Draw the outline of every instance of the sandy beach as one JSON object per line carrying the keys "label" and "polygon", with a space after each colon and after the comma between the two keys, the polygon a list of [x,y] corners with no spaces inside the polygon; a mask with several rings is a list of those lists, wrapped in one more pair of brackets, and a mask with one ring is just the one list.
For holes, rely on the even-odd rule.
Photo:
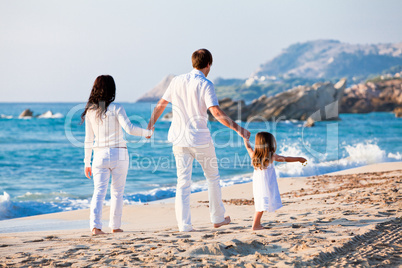
{"label": "sandy beach", "polygon": [[[207,192],[192,194],[192,219],[196,232],[179,233],[176,224],[173,204],[170,199],[165,202],[123,207],[123,233],[92,236],[87,226],[89,210],[81,210],[0,221],[0,267],[107,267],[140,266],[173,267],[179,266],[192,267],[289,267],[316,266],[355,267],[402,267],[402,162],[394,162],[371,165],[320,176],[293,178],[280,178],[278,181],[284,207],[274,213],[265,213],[262,222],[266,229],[261,231],[250,231],[254,211],[251,183],[231,186],[221,189],[227,213],[233,219],[231,224],[215,230],[209,221]],[[103,213],[106,227],[109,208],[105,206]]]}

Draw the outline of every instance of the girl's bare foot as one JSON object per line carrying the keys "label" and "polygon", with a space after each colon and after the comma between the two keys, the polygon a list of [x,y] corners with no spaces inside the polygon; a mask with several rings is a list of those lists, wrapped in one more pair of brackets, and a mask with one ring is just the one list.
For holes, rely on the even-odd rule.
{"label": "girl's bare foot", "polygon": [[255,230],[260,230],[267,229],[261,225],[257,226],[254,226],[250,229]]}
{"label": "girl's bare foot", "polygon": [[123,230],[119,228],[120,229],[114,229],[113,228],[112,233],[123,232]]}
{"label": "girl's bare foot", "polygon": [[97,235],[104,234],[106,233],[101,230],[102,229],[95,228],[93,228],[92,231],[92,235]]}
{"label": "girl's bare foot", "polygon": [[231,221],[230,216],[227,216],[223,222],[214,224],[214,228],[218,228],[224,225],[230,224]]}

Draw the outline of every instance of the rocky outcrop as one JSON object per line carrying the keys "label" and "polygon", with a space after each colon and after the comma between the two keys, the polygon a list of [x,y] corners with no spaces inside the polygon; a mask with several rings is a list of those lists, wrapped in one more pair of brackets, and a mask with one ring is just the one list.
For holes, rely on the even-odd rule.
{"label": "rocky outcrop", "polygon": [[317,83],[312,86],[300,86],[295,88],[268,98],[265,95],[255,100],[245,108],[244,114],[242,111],[244,121],[259,121],[282,118],[282,120],[286,119],[307,120],[307,118],[318,111],[323,111],[317,114],[321,116],[315,116],[314,121],[329,120],[338,120],[338,103],[343,95],[344,90],[346,86],[346,79],[343,79],[334,85],[331,82]]}
{"label": "rocky outcrop", "polygon": [[394,112],[396,117],[401,118],[402,116],[402,107],[399,107],[395,109],[394,109],[393,113]]}
{"label": "rocky outcrop", "polygon": [[[226,98],[219,100],[219,105],[222,110],[233,120],[243,120],[243,116],[242,114],[246,108],[245,102],[242,100],[237,101],[233,100],[230,98]],[[215,120],[215,118],[208,112],[209,116],[209,120]]]}
{"label": "rocky outcrop", "polygon": [[171,81],[175,76],[173,75],[169,75],[165,77],[164,77],[162,81],[158,83],[155,87],[140,97],[137,101],[138,102],[155,102],[159,101],[168,87]]}
{"label": "rocky outcrop", "polygon": [[[243,100],[235,101],[230,98],[225,98],[220,100],[219,101],[219,105],[222,110],[233,120],[242,120],[242,113],[244,109],[246,106],[244,101]],[[168,112],[170,113],[166,113],[163,117],[164,120],[171,120],[173,115],[172,112]],[[209,121],[214,121],[216,120],[208,110]]]}
{"label": "rocky outcrop", "polygon": [[[242,100],[236,101],[229,98],[219,100],[220,108],[233,120],[249,121],[282,120],[294,119],[299,120],[306,120],[311,116],[313,121],[332,120],[338,120],[338,104],[341,97],[346,86],[346,79],[342,79],[335,85],[329,82],[321,83],[317,83],[312,86],[300,86],[290,90],[278,94],[272,97],[267,97],[264,95],[247,105]],[[163,119],[170,119],[172,114],[166,114]],[[210,114],[210,120],[214,120]]]}
{"label": "rocky outcrop", "polygon": [[59,113],[54,114],[53,112],[49,110],[45,112],[42,114],[38,115],[34,115],[33,111],[29,109],[25,109],[19,116],[19,118],[51,118],[53,119],[58,118],[62,118],[64,117],[63,114]]}
{"label": "rocky outcrop", "polygon": [[355,113],[384,112],[394,111],[397,107],[402,107],[402,79],[392,79],[377,82],[375,83],[371,82],[355,85],[350,88],[346,89],[344,95],[341,100],[340,113]]}
{"label": "rocky outcrop", "polygon": [[33,115],[33,111],[29,110],[31,109],[27,109],[23,111],[19,116],[19,118],[30,117],[34,116]]}
{"label": "rocky outcrop", "polygon": [[[291,119],[302,120],[306,120],[305,127],[312,127],[317,121],[332,120],[339,120],[338,114],[343,113],[365,113],[377,111],[395,112],[397,117],[402,117],[402,79],[394,79],[381,81],[374,83],[358,84],[346,89],[346,79],[342,79],[334,85],[329,82],[317,83],[312,86],[299,86],[271,97],[268,97],[264,95],[247,105],[242,101],[235,101],[229,98],[221,99],[219,102],[221,108],[232,120],[251,121],[280,120],[287,120]],[[168,113],[165,117],[172,117]],[[210,114],[210,121],[214,119]]]}

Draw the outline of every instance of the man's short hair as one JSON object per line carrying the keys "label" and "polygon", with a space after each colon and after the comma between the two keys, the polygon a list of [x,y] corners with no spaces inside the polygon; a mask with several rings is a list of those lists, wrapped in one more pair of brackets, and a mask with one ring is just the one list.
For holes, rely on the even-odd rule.
{"label": "man's short hair", "polygon": [[193,68],[200,70],[208,66],[208,64],[212,65],[213,60],[212,55],[207,49],[198,49],[200,50],[196,50],[192,55],[192,64]]}

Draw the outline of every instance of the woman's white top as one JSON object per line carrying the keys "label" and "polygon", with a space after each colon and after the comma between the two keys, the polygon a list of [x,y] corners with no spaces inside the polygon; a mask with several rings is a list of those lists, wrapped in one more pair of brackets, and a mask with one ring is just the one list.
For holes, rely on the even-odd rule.
{"label": "woman's white top", "polygon": [[255,209],[257,212],[264,211],[272,212],[282,207],[282,204],[278,186],[275,168],[272,162],[267,168],[263,169],[254,169],[253,178],[253,189]]}
{"label": "woman's white top", "polygon": [[124,137],[122,127],[129,135],[142,136],[152,136],[152,130],[147,130],[133,125],[128,118],[124,109],[121,105],[112,103],[108,107],[106,113],[102,116],[102,120],[99,119],[96,114],[96,110],[88,110],[85,117],[85,157],[84,159],[85,167],[91,167],[91,157],[93,148],[111,148],[126,147],[126,142],[123,137]]}

